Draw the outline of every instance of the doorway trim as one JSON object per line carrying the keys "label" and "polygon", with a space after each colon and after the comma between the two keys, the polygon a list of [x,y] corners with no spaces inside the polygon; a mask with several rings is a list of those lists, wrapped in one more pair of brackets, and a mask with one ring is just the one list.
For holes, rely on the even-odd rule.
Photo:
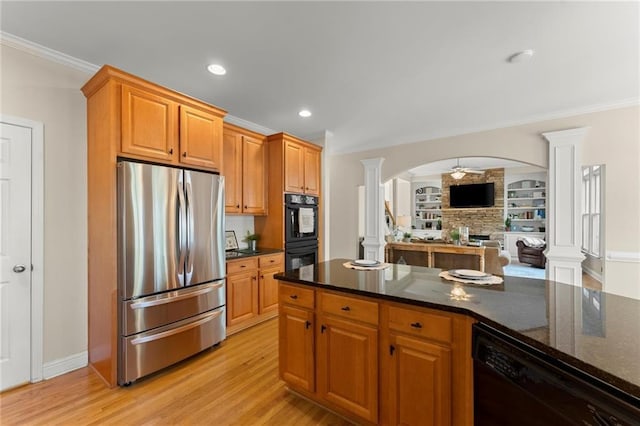
{"label": "doorway trim", "polygon": [[32,232],[31,251],[31,362],[31,383],[43,380],[43,328],[44,320],[43,316],[44,310],[44,124],[40,122],[4,114],[0,114],[0,122],[31,129],[32,152],[31,157],[32,168],[31,185],[31,228]]}

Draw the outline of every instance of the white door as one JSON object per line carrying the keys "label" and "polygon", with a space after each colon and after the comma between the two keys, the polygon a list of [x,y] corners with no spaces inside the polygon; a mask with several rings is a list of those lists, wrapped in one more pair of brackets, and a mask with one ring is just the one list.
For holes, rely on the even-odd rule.
{"label": "white door", "polygon": [[31,209],[31,128],[1,123],[0,132],[0,357],[0,391],[30,382],[31,354]]}

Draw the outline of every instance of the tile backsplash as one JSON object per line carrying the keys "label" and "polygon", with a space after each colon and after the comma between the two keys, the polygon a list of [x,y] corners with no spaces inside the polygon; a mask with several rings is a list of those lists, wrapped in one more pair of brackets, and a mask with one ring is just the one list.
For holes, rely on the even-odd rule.
{"label": "tile backsplash", "polygon": [[236,236],[238,243],[240,249],[244,249],[248,248],[247,242],[243,241],[248,231],[253,234],[254,230],[254,216],[226,215],[225,219],[226,223],[226,230],[231,230],[235,231]]}

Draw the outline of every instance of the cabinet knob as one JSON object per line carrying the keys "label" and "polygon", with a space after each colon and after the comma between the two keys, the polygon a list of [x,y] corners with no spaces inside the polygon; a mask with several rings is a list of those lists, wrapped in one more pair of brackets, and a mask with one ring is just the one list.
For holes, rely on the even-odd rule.
{"label": "cabinet knob", "polygon": [[311,327],[311,323],[310,321],[306,321],[305,324],[305,328],[308,329],[309,329],[310,325]]}
{"label": "cabinet knob", "polygon": [[326,326],[324,325],[322,325],[321,328],[321,333],[324,333],[325,329],[326,331]]}
{"label": "cabinet knob", "polygon": [[240,205],[238,204],[237,203],[236,208],[240,208]]}
{"label": "cabinet knob", "polygon": [[245,204],[244,209],[247,209],[247,206]]}
{"label": "cabinet knob", "polygon": [[393,355],[395,350],[395,346],[394,345],[390,345],[389,349],[390,355]]}
{"label": "cabinet knob", "polygon": [[295,294],[291,295],[290,294],[290,298],[294,300],[295,300],[299,297]]}
{"label": "cabinet knob", "polygon": [[169,150],[169,154],[173,154],[173,148],[170,148]]}
{"label": "cabinet knob", "polygon": [[187,152],[185,152],[187,151],[183,152],[183,157],[186,157],[187,156]]}
{"label": "cabinet knob", "polygon": [[420,329],[421,327],[422,329],[422,324],[420,322],[416,322],[414,323],[410,323],[411,327]]}
{"label": "cabinet knob", "polygon": [[346,311],[350,311],[350,307],[348,306],[343,306],[341,309],[341,310]]}

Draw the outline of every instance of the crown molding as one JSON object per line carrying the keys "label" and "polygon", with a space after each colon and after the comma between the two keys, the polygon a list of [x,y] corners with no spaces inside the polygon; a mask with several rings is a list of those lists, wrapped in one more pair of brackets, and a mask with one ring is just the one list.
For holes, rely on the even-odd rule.
{"label": "crown molding", "polygon": [[96,65],[71,56],[30,41],[6,32],[0,30],[0,44],[20,50],[34,55],[72,68],[89,74],[93,74],[97,72],[100,67]]}
{"label": "crown molding", "polygon": [[269,128],[229,114],[224,117],[224,121],[234,125],[266,135],[270,135],[274,134],[278,132]]}
{"label": "crown molding", "polygon": [[428,142],[433,140],[459,136],[476,133],[525,125],[535,123],[568,118],[576,116],[589,114],[630,107],[640,106],[640,98],[628,98],[622,100],[570,109],[554,111],[548,113],[530,116],[520,120],[516,120],[500,122],[490,125],[468,128],[452,129],[448,131],[434,133],[425,136],[422,140],[416,141],[398,141],[394,143],[387,142],[374,145],[368,142],[363,143],[346,149],[333,149],[330,154],[342,155],[372,151],[389,148],[396,146],[417,143]]}

